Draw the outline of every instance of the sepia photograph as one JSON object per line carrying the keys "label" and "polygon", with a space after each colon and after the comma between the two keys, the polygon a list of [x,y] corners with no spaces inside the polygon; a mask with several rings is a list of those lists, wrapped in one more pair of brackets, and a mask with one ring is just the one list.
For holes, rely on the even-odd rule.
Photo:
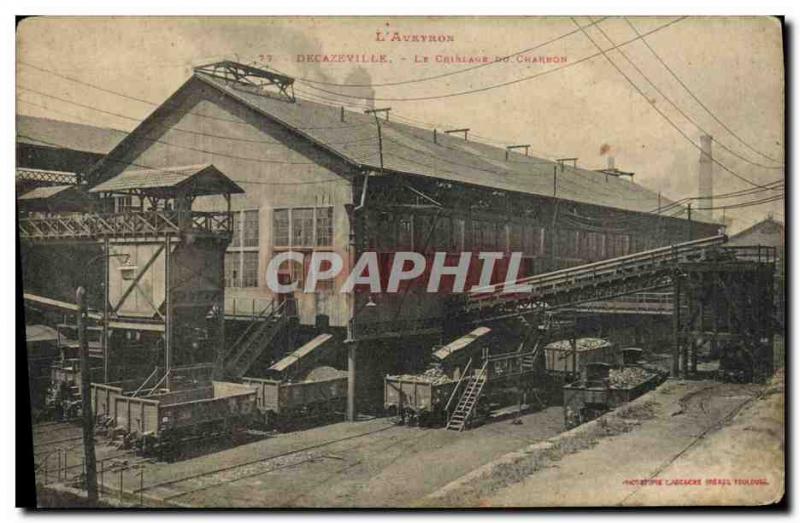
{"label": "sepia photograph", "polygon": [[30,489],[33,509],[476,509],[786,507],[786,178],[787,21],[781,16],[612,15],[538,16],[17,16],[15,23],[14,222],[16,275],[17,475],[16,489]]}

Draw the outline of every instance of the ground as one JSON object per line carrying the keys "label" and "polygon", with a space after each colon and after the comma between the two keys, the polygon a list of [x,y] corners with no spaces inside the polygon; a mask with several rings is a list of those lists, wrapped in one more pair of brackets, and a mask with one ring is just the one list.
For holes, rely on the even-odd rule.
{"label": "ground", "polygon": [[607,416],[550,440],[506,456],[427,497],[421,504],[427,506],[543,507],[563,505],[566,499],[571,506],[712,505],[762,505],[780,501],[784,487],[784,436],[783,409],[784,393],[781,373],[770,386],[670,381],[657,390]]}
{"label": "ground", "polygon": [[[763,504],[778,501],[783,491],[783,385],[781,376],[768,386],[669,380],[658,389],[597,420],[564,433],[562,407],[551,407],[522,416],[520,425],[504,419],[464,432],[396,426],[388,418],[332,425],[266,437],[261,440],[169,464],[124,457],[132,469],[104,473],[104,497],[119,498],[119,477],[123,477],[123,500],[131,504],[219,507],[432,507],[596,505],[663,505],[736,503]],[[120,451],[100,445],[99,456],[119,456]],[[67,438],[42,433],[39,442]],[[70,442],[73,454],[80,452],[80,439]],[[40,443],[40,456],[53,446]],[[70,455],[70,464],[81,462],[78,454]],[[704,486],[685,485],[698,479]]]}

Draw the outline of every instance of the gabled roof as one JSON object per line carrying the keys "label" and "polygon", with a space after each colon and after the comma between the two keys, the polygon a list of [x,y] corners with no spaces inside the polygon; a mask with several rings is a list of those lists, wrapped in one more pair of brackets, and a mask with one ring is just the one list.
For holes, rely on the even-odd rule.
{"label": "gabled roof", "polygon": [[[264,117],[289,129],[356,167],[376,171],[381,170],[381,155],[384,171],[416,175],[500,190],[531,194],[546,197],[553,197],[553,175],[555,169],[557,182],[556,196],[561,199],[624,210],[649,213],[672,202],[629,180],[595,171],[570,166],[509,151],[507,161],[505,149],[463,139],[438,132],[436,144],[431,130],[391,121],[381,122],[383,148],[379,148],[376,123],[372,115],[346,111],[342,122],[342,108],[301,99],[292,102],[260,92],[251,87],[196,72],[177,92],[195,87],[200,82],[243,104]],[[126,143],[137,135],[136,130],[117,148],[124,152]],[[102,172],[103,160],[95,166],[93,175]],[[157,109],[148,119],[161,116]],[[169,107],[168,102],[159,109]]]}
{"label": "gabled roof", "polygon": [[731,236],[728,243],[735,245],[753,244],[770,245],[783,245],[785,230],[784,224],[771,217],[769,217]]}
{"label": "gabled roof", "polygon": [[[391,114],[389,122],[382,122],[383,164],[385,170],[413,174],[498,189],[551,197],[553,193],[553,172],[557,168],[557,196],[562,199],[638,212],[652,212],[672,202],[663,197],[659,203],[658,194],[631,181],[595,171],[567,166],[561,167],[556,162],[512,152],[507,161],[505,149],[439,133],[434,144],[432,131],[391,121]],[[374,116],[346,111],[345,121],[341,122],[341,108],[300,99],[293,103],[280,98],[268,96],[232,82],[198,73],[194,76],[262,114],[289,127],[358,166],[378,170],[381,164]]]}
{"label": "gabled roof", "polygon": [[124,131],[69,122],[25,115],[17,115],[16,120],[17,142],[50,147],[57,147],[103,155],[109,152],[128,134]]}
{"label": "gabled roof", "polygon": [[211,164],[183,166],[159,169],[139,169],[125,171],[114,177],[93,187],[90,191],[94,193],[107,192],[133,192],[137,191],[154,193],[158,193],[163,196],[172,196],[180,192],[199,196],[204,195],[244,193],[243,189]]}

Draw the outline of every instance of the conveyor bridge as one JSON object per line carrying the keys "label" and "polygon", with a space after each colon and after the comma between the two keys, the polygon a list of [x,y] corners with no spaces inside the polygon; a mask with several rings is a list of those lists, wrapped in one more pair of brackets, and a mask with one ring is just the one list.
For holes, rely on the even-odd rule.
{"label": "conveyor bridge", "polygon": [[458,297],[452,305],[462,314],[470,315],[476,323],[539,312],[549,312],[583,303],[607,300],[620,296],[670,287],[674,275],[682,263],[715,259],[737,261],[735,252],[722,247],[727,238],[723,234],[637,253],[524,278],[512,282],[488,286]]}

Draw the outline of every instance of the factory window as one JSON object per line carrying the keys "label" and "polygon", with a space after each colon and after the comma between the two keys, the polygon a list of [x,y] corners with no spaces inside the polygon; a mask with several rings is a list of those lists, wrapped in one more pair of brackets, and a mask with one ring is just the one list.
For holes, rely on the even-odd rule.
{"label": "factory window", "polygon": [[225,287],[238,287],[238,277],[240,273],[240,268],[239,259],[240,253],[236,252],[226,252],[224,260],[224,271]]}
{"label": "factory window", "polygon": [[414,215],[414,251],[422,252],[430,250],[434,244],[434,240],[433,235],[435,231],[433,229],[433,217],[428,215]]}
{"label": "factory window", "polygon": [[232,238],[229,247],[258,247],[259,243],[259,213],[257,209],[253,210],[235,211],[233,214]]}
{"label": "factory window", "polygon": [[452,218],[452,250],[455,252],[459,252],[467,250],[467,246],[468,241],[465,235],[465,220],[461,218]]}
{"label": "factory window", "polygon": [[333,207],[321,207],[316,209],[316,246],[331,246],[333,242]]}
{"label": "factory window", "polygon": [[242,264],[242,278],[241,287],[256,287],[258,284],[258,251],[253,252],[245,252],[241,253],[243,257]]}
{"label": "factory window", "polygon": [[603,247],[602,237],[601,233],[593,232],[580,231],[580,237],[579,256],[590,261],[597,260],[603,258],[602,246]]}
{"label": "factory window", "polygon": [[243,219],[241,221],[243,222],[242,241],[244,247],[258,247],[259,243],[259,214],[258,210],[247,210],[242,212]]}
{"label": "factory window", "polygon": [[515,223],[511,223],[509,226],[509,250],[512,252],[523,252],[523,228],[521,224]]}
{"label": "factory window", "polygon": [[482,236],[482,229],[480,220],[473,219],[471,222],[471,236],[470,234],[471,241],[471,245],[473,250],[479,250],[483,247]]}
{"label": "factory window", "polygon": [[259,213],[257,209],[251,210],[234,211],[233,216],[232,238],[225,256],[224,265],[226,287],[257,287],[259,231]]}
{"label": "factory window", "polygon": [[393,249],[395,245],[395,234],[394,225],[395,227],[394,217],[391,213],[381,212],[375,218],[376,223],[374,227],[370,229],[372,231],[371,246],[377,247],[378,250],[384,251]]}
{"label": "factory window", "polygon": [[312,248],[316,246],[330,247],[333,242],[333,208],[329,206],[316,207],[284,209],[274,209],[273,214],[273,247],[297,247]]}
{"label": "factory window", "polygon": [[397,239],[398,249],[413,249],[413,231],[412,218],[410,215],[404,214],[397,217]]}
{"label": "factory window", "polygon": [[543,248],[542,250],[543,229],[537,226],[525,225],[523,232],[523,251],[526,255],[535,256],[542,254]]}
{"label": "factory window", "polygon": [[564,258],[575,258],[578,254],[578,231],[572,230],[562,230],[558,232],[558,241],[557,252],[559,257]]}
{"label": "factory window", "polygon": [[498,233],[498,228],[494,222],[487,221],[483,222],[482,231],[483,248],[487,250],[494,250],[499,248],[501,243]]}
{"label": "factory window", "polygon": [[314,208],[298,208],[291,211],[291,245],[299,247],[313,247],[314,223]]}
{"label": "factory window", "polygon": [[606,241],[607,247],[607,257],[616,257],[625,255],[629,253],[629,241],[630,239],[628,235],[609,234]]}
{"label": "factory window", "polygon": [[435,227],[435,248],[439,251],[450,252],[454,250],[456,244],[452,229],[451,221],[450,217],[444,216],[440,216],[436,218]]}
{"label": "factory window", "polygon": [[273,246],[287,246],[290,244],[289,239],[289,209],[275,209],[273,212]]}

